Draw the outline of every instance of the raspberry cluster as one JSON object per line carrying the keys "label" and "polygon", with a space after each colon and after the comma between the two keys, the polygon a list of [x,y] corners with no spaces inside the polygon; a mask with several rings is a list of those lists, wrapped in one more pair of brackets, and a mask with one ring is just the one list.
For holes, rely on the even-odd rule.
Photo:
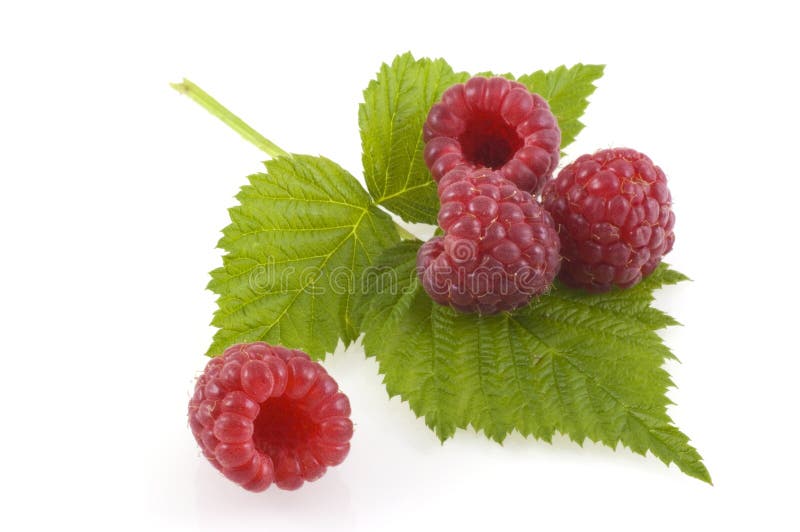
{"label": "raspberry cluster", "polygon": [[[423,130],[425,162],[437,182],[441,205],[438,221],[445,234],[427,241],[418,251],[417,268],[423,287],[435,301],[461,311],[491,314],[524,306],[534,296],[547,290],[556,274],[567,284],[596,292],[633,286],[653,271],[674,243],[674,217],[665,175],[647,156],[626,148],[608,149],[585,155],[563,169],[555,180],[549,179],[559,160],[560,129],[545,100],[519,83],[502,78],[474,77],[465,83],[451,86],[430,110]],[[544,209],[534,199],[541,190]]]}
{"label": "raspberry cluster", "polygon": [[424,126],[423,137],[426,144],[424,152],[425,161],[437,183],[451,170],[460,165],[475,169],[486,168],[496,170],[520,189],[536,196],[558,165],[561,134],[555,117],[542,97],[529,91],[520,83],[499,77],[474,77],[463,84],[456,84],[445,91],[440,101],[431,108]]}
{"label": "raspberry cluster", "polygon": [[551,217],[526,191],[522,191],[496,171],[485,169],[471,170],[458,167],[447,173],[438,184],[441,206],[438,217],[439,225],[445,232],[444,237],[434,237],[421,247],[418,254],[417,267],[424,288],[433,300],[461,311],[488,314],[515,309],[528,303],[533,296],[547,291],[557,273],[560,260],[558,236]]}
{"label": "raspberry cluster", "polygon": [[633,286],[655,269],[664,255],[672,249],[675,237],[673,231],[675,216],[671,208],[671,197],[664,172],[645,155],[631,149],[618,148],[602,150],[579,157],[575,162],[563,168],[555,180],[548,182],[543,192],[543,204],[558,224],[564,260],[559,278],[569,285],[596,292],[605,291],[615,286],[622,288]]}
{"label": "raspberry cluster", "polygon": [[338,385],[321,366],[301,351],[256,342],[231,346],[221,356],[211,359],[197,382],[188,409],[189,425],[196,440],[209,462],[229,479],[252,491],[264,491],[274,482],[280,488],[290,490],[297,489],[306,481],[313,481],[321,477],[328,467],[342,463],[349,451],[349,441],[353,432],[348,398],[338,390]]}

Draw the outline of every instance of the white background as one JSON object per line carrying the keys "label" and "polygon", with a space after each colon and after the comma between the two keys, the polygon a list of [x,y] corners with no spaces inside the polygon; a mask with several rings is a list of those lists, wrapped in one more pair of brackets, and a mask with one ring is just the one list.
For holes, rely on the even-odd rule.
{"label": "white background", "polygon": [[[0,441],[3,530],[67,529],[436,530],[570,529],[617,530],[739,529],[797,530],[798,286],[798,99],[796,18],[778,3],[632,3],[500,2],[438,4],[400,0],[357,9],[343,4],[152,2],[4,2],[0,12],[0,217],[2,236],[2,434]],[[686,325],[663,334],[683,364],[667,364],[676,383],[669,412],[701,452],[716,484],[712,488],[656,460],[587,443],[582,449],[561,436],[551,445],[514,436],[502,447],[464,430],[443,446],[400,400],[388,400],[375,364],[357,347],[328,357],[325,364],[351,398],[357,430],[347,462],[298,492],[248,493],[222,478],[202,459],[185,423],[186,401],[212,335],[213,294],[204,290],[208,271],[220,264],[216,243],[237,189],[265,156],[167,85],[189,76],[287,151],[328,155],[359,176],[361,156],[356,114],[362,91],[381,63],[409,49],[419,56],[445,57],[457,70],[525,72],[579,62],[609,65],[583,121],[588,125],[565,159],[603,147],[626,145],[646,152],[668,172],[677,216],[677,243],[668,261],[694,280],[658,293],[658,304]]]}

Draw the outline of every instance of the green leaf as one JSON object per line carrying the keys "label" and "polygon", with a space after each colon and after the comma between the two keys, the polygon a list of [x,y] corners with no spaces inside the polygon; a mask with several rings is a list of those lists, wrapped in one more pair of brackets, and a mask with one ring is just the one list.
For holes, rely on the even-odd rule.
{"label": "green leaf", "polygon": [[579,119],[583,114],[588,105],[588,98],[596,89],[594,82],[603,75],[604,65],[591,65],[577,64],[570,68],[561,66],[549,72],[539,71],[521,77],[517,80],[526,85],[528,89],[541,95],[548,101],[552,111],[557,116],[562,135],[561,150],[572,143],[579,132],[583,129],[584,125]]}
{"label": "green leaf", "polygon": [[399,242],[399,237],[389,216],[375,206],[355,178],[333,162],[325,158],[297,155],[290,158],[282,157],[266,162],[266,172],[249,176],[250,184],[243,187],[237,197],[241,204],[230,210],[231,224],[225,228],[218,246],[226,251],[222,267],[212,271],[209,288],[218,295],[218,308],[211,324],[219,328],[208,351],[209,356],[218,354],[231,344],[261,340],[306,350],[312,357],[318,358],[334,350],[339,339],[348,344],[358,336],[359,324],[354,321],[353,296],[358,291],[364,271],[383,250]]}
{"label": "green leaf", "polygon": [[389,395],[408,401],[413,411],[444,441],[461,428],[472,427],[500,443],[513,429],[549,442],[556,430],[581,444],[586,438],[616,448],[619,443],[642,455],[649,451],[667,464],[675,463],[684,473],[710,483],[710,477],[699,454],[668,417],[666,391],[673,384],[661,365],[672,356],[655,331],[675,321],[650,306],[655,289],[685,278],[663,265],[636,288],[599,295],[589,295],[559,286],[517,313],[481,317],[457,312],[432,302],[419,284],[414,271],[418,242],[404,242],[386,252],[376,265],[387,268],[373,283],[382,283],[374,292],[362,323],[365,334],[363,341],[367,355],[377,358]]}
{"label": "green leaf", "polygon": [[442,59],[415,59],[409,52],[395,58],[391,65],[383,64],[375,80],[371,81],[363,93],[364,101],[359,107],[359,121],[362,141],[364,174],[367,186],[375,201],[410,222],[436,223],[438,204],[436,185],[425,165],[422,156],[423,148],[422,131],[429,109],[449,86],[466,80],[469,76],[465,73],[457,73]]}

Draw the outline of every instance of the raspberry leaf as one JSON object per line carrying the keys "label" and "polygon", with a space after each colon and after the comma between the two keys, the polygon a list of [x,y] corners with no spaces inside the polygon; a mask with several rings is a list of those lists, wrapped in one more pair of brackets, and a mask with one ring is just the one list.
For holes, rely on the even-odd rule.
{"label": "raspberry leaf", "polygon": [[253,175],[237,196],[240,204],[230,210],[231,224],[224,229],[218,246],[225,251],[223,266],[211,272],[210,289],[220,296],[212,325],[220,327],[207,354],[217,355],[231,344],[261,340],[303,349],[316,359],[334,350],[339,339],[348,344],[357,337],[359,326],[354,320],[353,296],[359,287],[363,272],[383,250],[399,242],[399,237],[391,218],[376,206],[355,178],[332,161],[321,157],[295,155],[266,161],[266,172]]}
{"label": "raspberry leaf", "polygon": [[481,317],[457,312],[432,302],[414,275],[418,242],[404,242],[387,252],[376,264],[387,269],[372,281],[382,289],[373,292],[362,323],[365,334],[363,342],[367,355],[377,358],[389,396],[400,395],[443,442],[454,435],[456,429],[471,426],[499,443],[514,430],[549,442],[557,430],[580,444],[588,438],[616,448],[619,443],[642,455],[649,451],[667,464],[674,463],[686,474],[710,483],[710,476],[689,439],[676,428],[665,411],[669,402],[665,393],[672,383],[662,364],[672,355],[655,331],[677,322],[651,306],[654,289],[686,279],[664,265],[634,288],[593,296],[559,286],[527,307],[513,313]]}
{"label": "raspberry leaf", "polygon": [[363,150],[362,157],[366,184],[375,201],[410,222],[436,223],[438,204],[436,185],[426,167],[422,155],[424,147],[422,128],[430,108],[448,87],[468,79],[468,74],[461,72],[457,73],[442,59],[416,59],[409,53],[395,57],[391,65],[383,64],[376,78],[369,83],[363,94],[365,100],[359,107],[359,120]]}
{"label": "raspberry leaf", "polygon": [[583,114],[588,105],[588,98],[596,89],[594,82],[603,75],[604,65],[591,65],[577,64],[569,68],[561,66],[549,72],[539,71],[526,75],[521,76],[518,81],[526,85],[528,89],[543,96],[548,102],[552,111],[558,119],[562,135],[561,150],[572,143],[579,132],[583,129],[584,125],[579,119]]}

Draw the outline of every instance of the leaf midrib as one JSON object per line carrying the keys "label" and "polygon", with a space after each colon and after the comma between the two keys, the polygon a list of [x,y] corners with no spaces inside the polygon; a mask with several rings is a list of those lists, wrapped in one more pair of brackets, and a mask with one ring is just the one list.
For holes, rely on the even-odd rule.
{"label": "leaf midrib", "polygon": [[[280,322],[297,300],[302,293],[314,282],[310,281],[302,286],[299,290],[276,319],[266,327],[265,331],[260,335],[259,339],[263,340],[276,324]],[[319,268],[322,269],[326,266],[330,259],[346,241],[350,239],[350,237],[355,235],[355,232],[361,221],[367,212],[366,207],[353,226],[353,230],[326,256]],[[315,296],[311,295],[312,304],[312,309]],[[311,318],[313,328],[313,315]]]}
{"label": "leaf midrib", "polygon": [[[262,293],[253,298],[246,300],[239,305],[230,309],[226,309],[225,316],[229,316],[234,314],[244,308],[262,299],[266,296],[281,293],[297,292],[277,319],[270,323],[268,327],[260,337],[260,340],[264,338],[288,311],[295,302],[301,293],[312,284],[311,280],[304,285],[296,288],[288,289],[282,292],[275,292],[267,294]],[[368,208],[362,208],[362,213],[352,226],[345,226],[353,229],[346,235],[342,239],[328,254],[315,256],[323,259],[321,263],[317,266],[320,270],[324,268],[338,249],[354,235],[363,218],[367,212]],[[237,274],[237,277],[250,273],[259,265]],[[246,329],[242,331],[255,330],[263,326]],[[302,258],[301,260],[308,260],[308,258]]]}

